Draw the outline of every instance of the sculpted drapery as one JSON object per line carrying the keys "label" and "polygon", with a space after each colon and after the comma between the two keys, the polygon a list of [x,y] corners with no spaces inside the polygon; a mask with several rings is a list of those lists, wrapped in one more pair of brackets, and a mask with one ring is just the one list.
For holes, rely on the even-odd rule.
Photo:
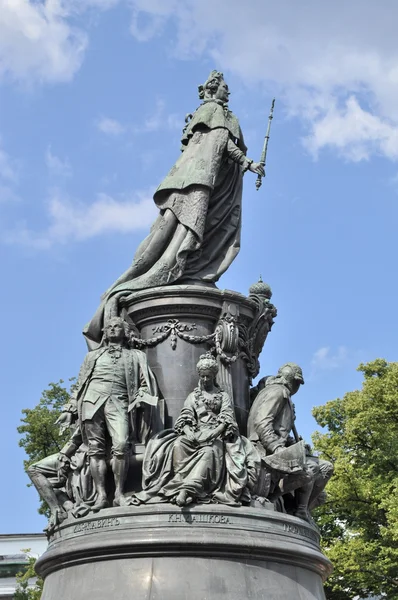
{"label": "sculpted drapery", "polygon": [[240,249],[242,185],[243,173],[249,169],[255,172],[262,172],[262,166],[246,158],[246,148],[238,120],[227,107],[229,92],[221,73],[213,72],[204,86],[200,86],[203,102],[195,112],[183,133],[181,155],[154,194],[154,200],[160,212],[147,237],[138,247],[132,264],[104,294],[99,308],[84,332],[90,348],[95,348],[100,342],[104,321],[118,313],[118,302],[120,298],[139,290],[178,283],[197,283],[208,285],[214,284],[232,263]]}
{"label": "sculpted drapery", "polygon": [[258,453],[250,442],[239,434],[231,400],[227,393],[217,388],[210,394],[204,394],[201,383],[188,397],[173,430],[166,430],[154,436],[147,445],[143,465],[143,491],[136,494],[134,500],[145,503],[172,502],[180,504],[183,493],[183,504],[193,502],[211,502],[231,505],[250,504],[252,489],[259,474],[260,460]]}
{"label": "sculpted drapery", "polygon": [[[190,496],[198,500],[205,500],[220,482],[224,464],[224,443],[221,437],[206,443],[206,434],[213,430],[221,421],[233,427],[233,421],[227,396],[219,397],[217,403],[217,413],[210,408],[196,406],[195,392],[188,396],[180,415],[176,422],[174,431],[169,430],[161,433],[150,441],[145,455],[143,467],[143,491],[136,495],[141,501],[151,503],[173,501],[183,487],[188,491]],[[196,432],[196,441],[191,441],[184,435],[183,429],[187,425]],[[200,418],[197,409],[201,412]]]}

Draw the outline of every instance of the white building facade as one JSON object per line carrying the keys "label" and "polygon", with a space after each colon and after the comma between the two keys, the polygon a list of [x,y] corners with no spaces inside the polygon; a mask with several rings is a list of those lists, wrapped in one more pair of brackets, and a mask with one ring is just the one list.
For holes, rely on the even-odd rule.
{"label": "white building facade", "polygon": [[16,587],[16,574],[21,571],[27,563],[27,557],[24,551],[29,550],[29,554],[37,558],[47,549],[47,540],[45,534],[0,534],[0,600],[12,600]]}

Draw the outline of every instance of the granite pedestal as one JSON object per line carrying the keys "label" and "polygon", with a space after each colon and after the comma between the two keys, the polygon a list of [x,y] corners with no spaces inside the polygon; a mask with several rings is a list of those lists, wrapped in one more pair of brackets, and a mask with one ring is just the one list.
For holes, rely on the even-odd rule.
{"label": "granite pedestal", "polygon": [[140,291],[121,301],[121,305],[137,328],[139,341],[136,345],[146,352],[149,364],[156,377],[167,407],[166,428],[172,427],[188,395],[198,384],[196,365],[201,354],[215,346],[220,359],[219,383],[233,398],[236,416],[241,434],[245,436],[249,407],[249,390],[251,378],[257,374],[252,366],[256,361],[273,322],[271,317],[251,298],[233,291],[194,285],[176,285]]}
{"label": "granite pedestal", "polygon": [[42,600],[206,600],[321,600],[325,598],[322,581],[331,571],[331,563],[320,553],[318,532],[311,526],[298,518],[263,509],[214,505],[204,505],[181,509],[172,505],[157,505],[105,509],[99,514],[76,520],[71,517],[62,524],[50,541],[48,549],[37,563],[37,571],[46,578]]}

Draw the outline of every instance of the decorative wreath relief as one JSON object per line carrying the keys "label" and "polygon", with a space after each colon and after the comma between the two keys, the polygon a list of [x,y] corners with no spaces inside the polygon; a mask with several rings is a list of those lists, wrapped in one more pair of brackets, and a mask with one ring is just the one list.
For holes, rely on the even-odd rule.
{"label": "decorative wreath relief", "polygon": [[187,324],[182,323],[177,319],[169,319],[165,324],[154,326],[152,329],[153,333],[159,333],[159,335],[146,340],[132,336],[131,338],[131,342],[138,347],[153,347],[170,337],[171,348],[175,351],[177,344],[177,337],[191,343],[201,343],[212,340],[215,336],[215,333],[202,336],[189,335],[189,332],[196,330],[197,327],[195,323]]}

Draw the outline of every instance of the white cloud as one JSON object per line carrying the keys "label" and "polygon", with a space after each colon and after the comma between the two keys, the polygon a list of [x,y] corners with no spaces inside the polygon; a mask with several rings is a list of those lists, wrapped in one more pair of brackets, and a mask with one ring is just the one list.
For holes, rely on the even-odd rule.
{"label": "white cloud", "polygon": [[154,113],[144,121],[143,130],[148,131],[155,131],[159,130],[162,126],[163,122],[164,106],[164,101],[158,99]]}
{"label": "white cloud", "polygon": [[51,174],[57,177],[70,177],[72,174],[72,168],[70,164],[68,158],[63,160],[54,154],[51,149],[51,146],[48,146],[45,157],[45,161],[48,169]]}
{"label": "white cloud", "polygon": [[341,108],[335,106],[330,108],[328,112],[321,116],[312,124],[310,133],[304,140],[304,144],[313,155],[317,156],[320,149],[328,147],[336,149],[338,153],[349,160],[356,162],[369,159],[375,153],[386,156],[393,160],[398,160],[398,126],[367,111],[363,110],[354,96],[350,96]]}
{"label": "white cloud", "polygon": [[81,66],[88,42],[87,25],[87,11],[105,11],[117,5],[122,0],[0,0],[0,78],[7,76],[14,80],[26,82],[63,82],[70,81]]}
{"label": "white cloud", "polygon": [[[17,180],[17,171],[16,166],[14,162],[6,151],[0,146],[0,180],[15,183]],[[1,137],[0,139],[0,143],[1,145]]]}
{"label": "white cloud", "polygon": [[106,117],[101,117],[96,123],[97,128],[102,132],[106,134],[116,136],[120,135],[125,132],[125,127],[118,121],[114,119]]}
{"label": "white cloud", "polygon": [[31,230],[23,223],[4,237],[3,241],[9,244],[23,245],[38,249],[48,249],[57,244],[64,244],[71,241],[84,241],[100,235],[119,233],[124,234],[148,228],[156,217],[158,212],[150,193],[137,193],[132,197],[122,197],[117,199],[105,194],[99,194],[97,198],[92,204],[88,205],[71,201],[65,198],[58,192],[54,192],[48,203],[48,214],[49,224],[46,230],[39,232]]}
{"label": "white cloud", "polygon": [[71,79],[81,64],[87,43],[87,35],[82,31],[72,26],[67,19],[68,12],[65,7],[66,3],[59,0],[46,0],[42,2],[32,2],[28,0],[2,0],[0,14],[0,76],[7,75],[16,80],[67,81]]}
{"label": "white cloud", "polygon": [[97,8],[102,10],[106,10],[112,8],[118,4],[120,0],[72,0],[75,4],[76,10],[84,10],[88,8]]}
{"label": "white cloud", "polygon": [[[188,14],[192,9],[190,0],[183,5],[180,0],[134,0],[130,3],[133,8],[130,30],[132,34],[138,41],[145,42],[149,40],[162,31],[167,19],[171,16],[175,16],[179,22],[181,19],[181,15],[186,10]],[[203,1],[206,5],[206,0]]]}
{"label": "white cloud", "polygon": [[173,113],[167,114],[166,111],[165,102],[161,99],[157,100],[155,109],[152,114],[145,119],[143,125],[133,128],[136,133],[154,132],[164,128],[169,129],[183,129],[183,124],[177,114]]}
{"label": "white cloud", "polygon": [[0,182],[0,204],[11,202],[16,202],[20,200],[19,196],[17,194],[13,188],[13,187],[9,185],[5,185]]}
{"label": "white cloud", "polygon": [[131,124],[123,124],[119,121],[115,119],[107,117],[102,117],[95,122],[96,127],[104,134],[116,137],[126,133],[139,134],[159,131],[162,129],[182,129],[183,125],[181,118],[176,113],[167,113],[164,99],[157,100],[155,108],[152,113],[143,120],[143,122],[137,125]]}
{"label": "white cloud", "polygon": [[[398,47],[396,43],[396,23],[398,19],[398,3],[394,0],[384,0],[382,11],[377,3],[360,0],[337,0],[331,3],[308,0],[275,3],[270,0],[251,0],[247,3],[236,0],[93,0],[1,0],[0,21],[0,77],[8,76],[19,81],[59,82],[71,80],[81,65],[88,42],[87,11],[105,11],[123,3],[132,10],[131,34],[143,42],[163,33],[168,21],[173,21],[173,43],[167,42],[177,58],[203,57],[217,67],[237,75],[257,93],[265,89],[283,101],[287,116],[299,117],[307,126],[303,144],[315,156],[323,148],[330,148],[348,160],[357,161],[367,159],[375,153],[395,161],[398,157]],[[162,118],[172,128],[180,121],[175,115],[166,115],[160,101],[157,111],[147,119],[141,130],[156,131]],[[97,125],[105,133],[118,136],[126,127],[113,119],[105,119]]]}
{"label": "white cloud", "polygon": [[348,356],[348,351],[346,347],[342,346],[338,347],[336,352],[332,353],[330,347],[326,346],[318,349],[314,354],[311,361],[311,364],[313,371],[327,370],[331,370],[339,368],[345,364],[347,360]]}
{"label": "white cloud", "polygon": [[11,202],[19,200],[16,189],[19,179],[19,170],[17,165],[17,161],[11,158],[4,148],[0,136],[0,203]]}
{"label": "white cloud", "polygon": [[146,40],[162,32],[166,19],[172,19],[176,27],[175,57],[187,58],[203,55],[211,59],[217,67],[238,75],[249,85],[265,84],[268,91],[284,101],[287,112],[304,120],[308,129],[304,144],[315,154],[324,147],[331,147],[347,159],[356,161],[366,159],[375,152],[392,160],[398,160],[398,50],[395,24],[398,18],[398,3],[394,0],[384,0],[383,10],[375,3],[358,0],[336,0],[332,3],[309,0],[275,3],[268,0],[251,0],[248,4],[237,0],[187,0],[183,3],[176,0],[132,0],[134,8],[134,20],[132,32],[139,40]]}

